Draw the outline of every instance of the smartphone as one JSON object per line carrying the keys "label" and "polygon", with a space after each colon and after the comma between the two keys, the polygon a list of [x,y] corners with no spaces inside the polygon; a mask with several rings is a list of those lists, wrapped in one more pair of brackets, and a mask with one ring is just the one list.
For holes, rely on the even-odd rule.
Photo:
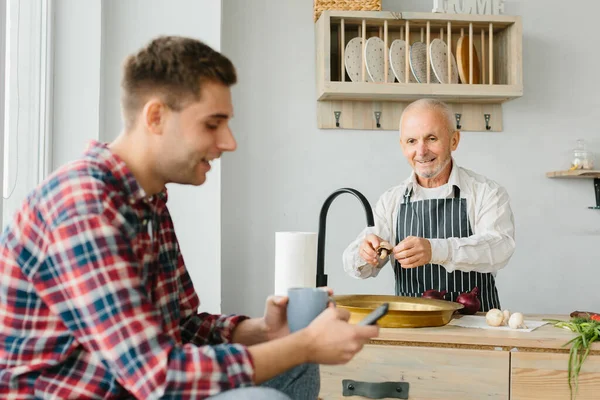
{"label": "smartphone", "polygon": [[389,307],[389,303],[384,303],[378,307],[374,310],[357,324],[358,325],[372,325],[376,324],[377,321],[385,315],[387,314]]}

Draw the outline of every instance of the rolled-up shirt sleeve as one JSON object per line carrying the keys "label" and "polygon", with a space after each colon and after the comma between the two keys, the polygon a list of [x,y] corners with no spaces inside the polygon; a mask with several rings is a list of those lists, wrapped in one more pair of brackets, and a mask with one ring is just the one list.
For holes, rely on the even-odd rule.
{"label": "rolled-up shirt sleeve", "polygon": [[184,343],[192,343],[196,345],[217,344],[223,344],[232,343],[233,332],[240,322],[249,318],[245,316],[231,315],[218,315],[206,313],[197,313],[181,321],[180,326],[182,330],[182,336]]}
{"label": "rolled-up shirt sleeve", "polygon": [[178,255],[178,273],[182,290],[180,291],[179,296],[182,312],[182,317],[180,324],[183,343],[192,343],[196,345],[217,344],[223,344],[232,343],[233,332],[241,322],[249,318],[248,316],[234,315],[220,315],[205,313],[207,312],[197,313],[200,303],[192,282],[184,263],[183,257],[180,252]]}
{"label": "rolled-up shirt sleeve", "polygon": [[46,247],[47,257],[33,276],[33,282],[43,300],[72,333],[78,343],[101,360],[112,372],[119,383],[137,399],[157,399],[163,397],[187,399],[201,399],[229,389],[253,384],[254,367],[247,348],[238,344],[226,344],[239,317],[197,315],[195,322],[189,322],[197,334],[189,337],[206,337],[207,341],[195,340],[206,344],[210,338],[219,338],[222,344],[199,346],[193,343],[179,344],[162,329],[160,314],[145,290],[140,265],[132,252],[130,244],[122,233],[104,217],[99,215],[73,216],[53,229]]}
{"label": "rolled-up shirt sleeve", "polygon": [[401,191],[399,187],[395,187],[388,190],[380,196],[373,210],[374,222],[374,226],[363,229],[358,235],[345,249],[342,256],[344,269],[347,274],[358,279],[363,279],[377,276],[382,268],[390,259],[390,257],[380,260],[378,266],[373,266],[367,263],[359,254],[361,245],[367,235],[373,234],[393,244],[395,243],[395,232],[393,228],[396,214],[398,195]]}

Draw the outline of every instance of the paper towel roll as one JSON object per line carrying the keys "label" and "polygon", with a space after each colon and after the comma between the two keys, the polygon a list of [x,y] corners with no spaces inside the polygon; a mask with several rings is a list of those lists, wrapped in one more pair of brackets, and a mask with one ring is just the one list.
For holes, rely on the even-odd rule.
{"label": "paper towel roll", "polygon": [[286,295],[289,288],[294,287],[316,287],[317,232],[276,232],[275,249],[275,289],[274,293],[277,295]]}

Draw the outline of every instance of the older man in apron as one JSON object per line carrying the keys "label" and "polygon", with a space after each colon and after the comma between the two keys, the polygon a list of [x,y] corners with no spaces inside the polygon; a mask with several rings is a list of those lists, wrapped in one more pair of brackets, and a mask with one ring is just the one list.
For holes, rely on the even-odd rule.
{"label": "older man in apron", "polygon": [[421,99],[408,106],[402,116],[400,126],[400,141],[403,153],[414,171],[403,183],[389,189],[381,195],[374,209],[375,227],[367,228],[345,249],[343,257],[346,273],[358,278],[376,277],[388,260],[379,258],[376,250],[385,240],[394,246],[389,258],[394,268],[396,295],[416,297],[431,289],[448,291],[447,299],[454,301],[459,294],[479,287],[482,312],[501,306],[495,282],[496,272],[507,264],[514,251],[514,220],[507,191],[495,182],[457,165],[451,154],[457,147],[460,140],[460,132],[456,131],[450,109],[442,102],[430,99]]}

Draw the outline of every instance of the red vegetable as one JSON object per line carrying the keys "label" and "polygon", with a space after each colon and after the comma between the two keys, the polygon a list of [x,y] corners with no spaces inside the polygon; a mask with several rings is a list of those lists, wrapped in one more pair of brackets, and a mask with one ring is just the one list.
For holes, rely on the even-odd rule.
{"label": "red vegetable", "polygon": [[476,313],[480,308],[481,304],[478,298],[479,290],[477,286],[470,292],[462,293],[457,297],[456,301],[464,306],[464,308],[458,311],[462,314],[471,315]]}
{"label": "red vegetable", "polygon": [[600,322],[600,315],[596,314],[595,314],[590,317],[591,319],[591,320],[595,321]]}
{"label": "red vegetable", "polygon": [[444,300],[444,296],[446,295],[447,291],[444,290],[440,292],[432,289],[425,291],[422,295],[423,298],[427,298],[434,299]]}

